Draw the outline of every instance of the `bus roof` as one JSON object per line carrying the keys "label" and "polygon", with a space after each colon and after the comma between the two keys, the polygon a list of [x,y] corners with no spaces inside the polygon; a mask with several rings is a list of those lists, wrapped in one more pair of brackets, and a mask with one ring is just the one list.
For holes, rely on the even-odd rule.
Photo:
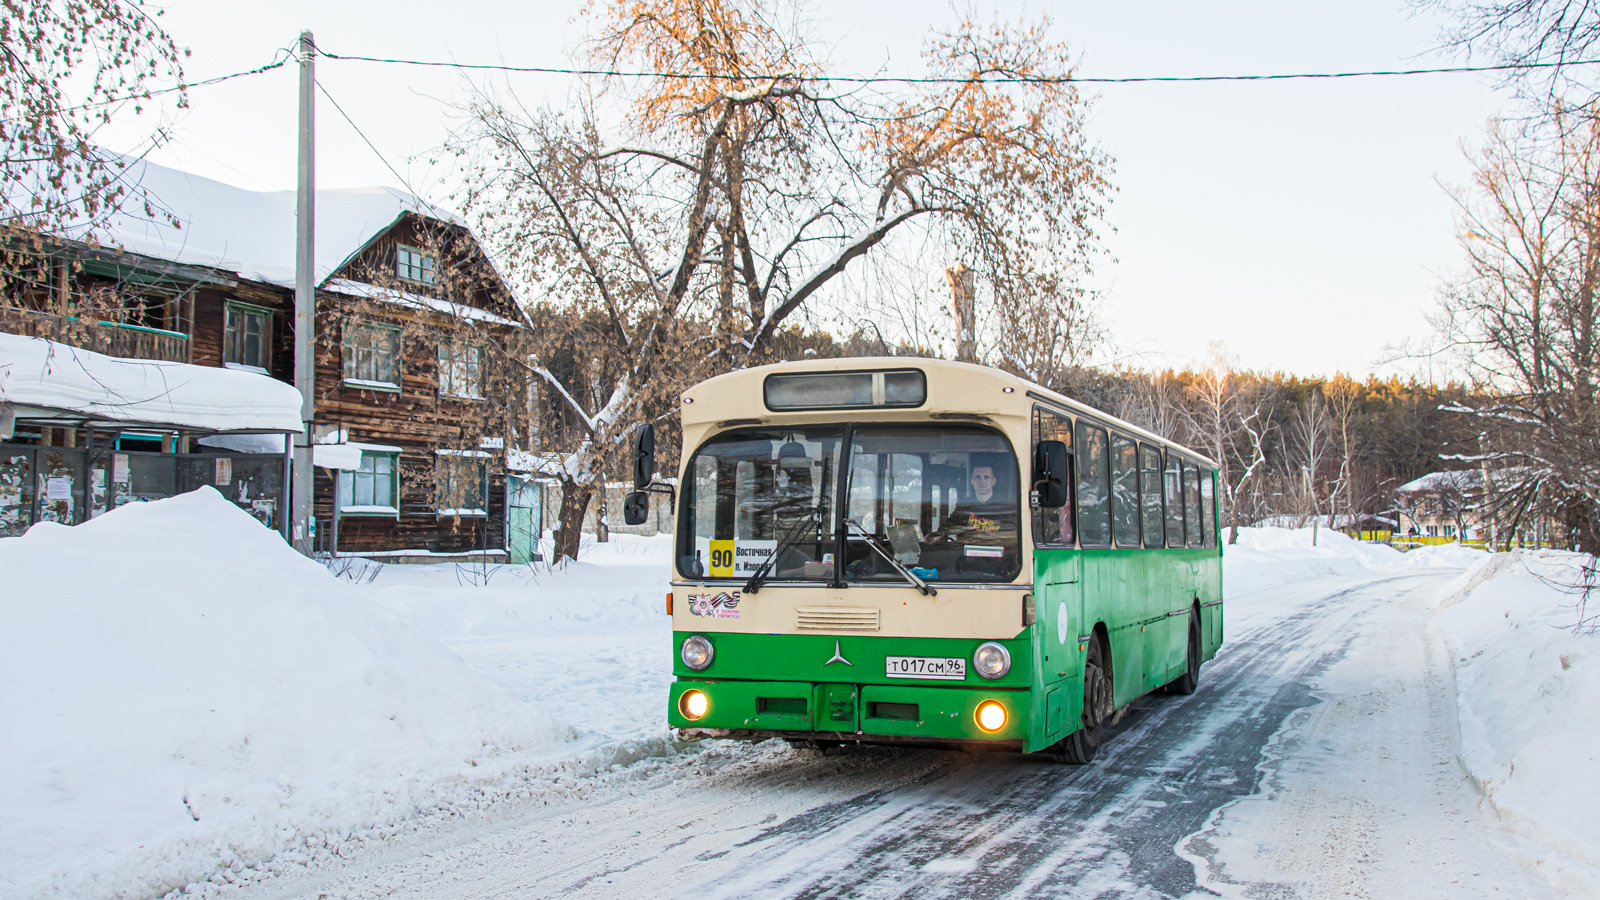
{"label": "bus roof", "polygon": [[947,360],[912,357],[849,357],[777,363],[723,374],[697,384],[681,394],[681,412],[684,425],[776,423],[801,417],[816,417],[821,411],[772,411],[764,405],[764,381],[771,374],[873,371],[918,369],[924,373],[928,383],[926,403],[913,410],[874,408],[826,411],[829,416],[890,415],[898,419],[905,413],[951,412],[990,416],[1028,416],[1035,401],[1091,417],[1141,439],[1174,448],[1216,469],[1217,463],[1200,453],[1047,388],[995,368]]}

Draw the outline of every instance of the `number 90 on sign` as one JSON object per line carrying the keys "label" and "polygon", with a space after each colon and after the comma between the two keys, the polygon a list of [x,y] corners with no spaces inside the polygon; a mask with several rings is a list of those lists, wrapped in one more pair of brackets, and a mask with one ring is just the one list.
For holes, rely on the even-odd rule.
{"label": "number 90 on sign", "polygon": [[730,577],[734,576],[735,540],[712,540],[709,547],[709,576],[714,577]]}

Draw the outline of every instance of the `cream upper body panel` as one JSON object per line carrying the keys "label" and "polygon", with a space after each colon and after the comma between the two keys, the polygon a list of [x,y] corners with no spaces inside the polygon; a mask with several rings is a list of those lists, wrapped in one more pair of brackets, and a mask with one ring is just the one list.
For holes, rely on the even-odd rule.
{"label": "cream upper body panel", "polygon": [[[827,423],[853,419],[887,422],[932,421],[973,417],[989,420],[1007,434],[1025,462],[1032,405],[1040,400],[1069,411],[1088,415],[1144,440],[1179,449],[1214,469],[1217,463],[1189,449],[1036,384],[994,368],[946,360],[905,357],[860,357],[780,363],[732,372],[699,383],[681,395],[685,458],[710,434],[731,427],[785,423],[804,424]],[[880,408],[776,413],[765,406],[764,383],[771,374],[871,371],[919,369],[927,378],[927,399],[921,407],[896,409]]]}
{"label": "cream upper body panel", "polygon": [[673,587],[673,630],[683,632],[778,634],[804,634],[1009,639],[1021,632],[1024,600],[1032,586],[1026,583],[965,587],[957,585],[938,586],[934,596],[925,596],[907,585],[854,584],[844,588],[768,583],[755,594],[742,593],[742,584],[678,582]]}

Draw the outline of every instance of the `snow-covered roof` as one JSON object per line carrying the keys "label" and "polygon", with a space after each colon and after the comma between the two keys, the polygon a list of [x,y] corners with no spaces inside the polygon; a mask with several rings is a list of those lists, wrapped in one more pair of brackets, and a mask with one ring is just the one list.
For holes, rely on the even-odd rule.
{"label": "snow-covered roof", "polygon": [[391,303],[412,309],[433,311],[445,315],[502,326],[521,327],[518,323],[477,307],[452,302],[448,300],[411,293],[392,288],[346,279],[332,279],[323,286],[327,290],[349,296]]}
{"label": "snow-covered roof", "polygon": [[[292,288],[295,275],[296,199],[295,191],[252,191],[146,161],[130,162],[123,179],[132,187],[133,200],[99,234],[102,243],[120,245],[127,251],[182,264],[218,268],[254,280]],[[408,210],[465,227],[459,216],[389,186],[342,189],[324,189],[316,191],[314,244],[316,279],[318,284]],[[147,216],[140,201],[148,196],[155,213]],[[175,229],[169,218],[181,223]]]}
{"label": "snow-covered roof", "polygon": [[1482,474],[1478,469],[1465,469],[1430,473],[1398,487],[1396,491],[1403,494],[1448,491],[1465,491],[1476,490],[1481,486]]}
{"label": "snow-covered roof", "polygon": [[39,338],[0,333],[0,403],[13,404],[18,418],[58,418],[100,424],[133,423],[220,432],[301,432],[301,394],[292,386],[262,374],[181,363],[120,359]]}

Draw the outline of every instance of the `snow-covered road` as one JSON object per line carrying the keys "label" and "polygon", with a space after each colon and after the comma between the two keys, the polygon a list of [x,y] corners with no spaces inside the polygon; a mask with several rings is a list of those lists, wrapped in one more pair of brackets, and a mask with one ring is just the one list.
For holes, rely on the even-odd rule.
{"label": "snow-covered road", "polygon": [[1442,641],[1428,624],[1432,600],[1456,572],[1338,572],[1230,593],[1229,640],[1192,697],[1151,697],[1133,705],[1096,763],[1079,769],[1019,755],[871,749],[826,756],[773,742],[754,746],[708,741],[674,757],[637,763],[579,803],[530,809],[411,842],[397,840],[381,853],[295,879],[261,884],[243,896],[329,898],[635,897],[689,894],[707,897],[1174,897],[1185,896],[1554,897],[1557,889],[1531,872],[1544,858],[1483,820],[1472,786],[1456,761],[1451,669]]}

